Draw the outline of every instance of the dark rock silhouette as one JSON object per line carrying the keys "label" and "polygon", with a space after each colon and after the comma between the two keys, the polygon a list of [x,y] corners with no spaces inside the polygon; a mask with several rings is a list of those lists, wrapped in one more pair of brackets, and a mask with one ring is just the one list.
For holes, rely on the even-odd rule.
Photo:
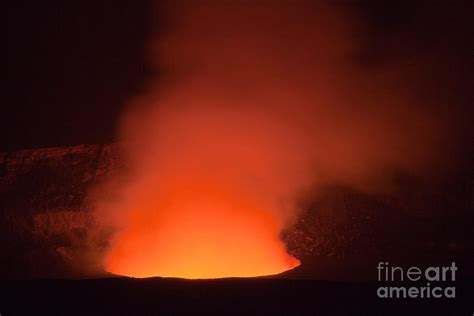
{"label": "dark rock silhouette", "polygon": [[[385,260],[396,263],[414,264],[457,261],[462,268],[459,273],[472,274],[474,246],[473,209],[473,173],[454,173],[446,176],[421,180],[405,175],[394,175],[394,190],[386,194],[370,194],[335,185],[318,190],[312,197],[310,193],[301,204],[302,211],[295,225],[284,231],[281,236],[291,254],[302,260],[303,266],[283,275],[293,278],[346,279],[352,276],[347,271],[347,265],[358,270],[352,277],[361,279],[373,277],[375,262]],[[24,150],[0,154],[0,242],[2,246],[2,259],[0,265],[0,278],[79,277],[104,276],[99,259],[107,247],[112,232],[109,228],[101,226],[94,213],[90,192],[92,188],[126,167],[119,154],[119,144],[106,144]]]}

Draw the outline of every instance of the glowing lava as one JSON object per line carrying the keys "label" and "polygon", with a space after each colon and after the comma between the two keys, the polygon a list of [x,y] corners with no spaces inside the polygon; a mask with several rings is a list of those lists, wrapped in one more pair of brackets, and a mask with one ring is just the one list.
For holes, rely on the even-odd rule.
{"label": "glowing lava", "polygon": [[[243,277],[277,274],[299,265],[299,261],[287,255],[283,244],[278,238],[280,224],[272,214],[251,203],[245,203],[230,196],[219,190],[210,191],[197,187],[182,188],[168,194],[169,198],[163,200],[157,205],[138,205],[143,208],[133,213],[125,229],[117,235],[112,249],[107,258],[106,264],[108,271],[117,274],[138,277],[149,277],[154,276],[196,278]],[[195,195],[189,193],[194,191]]]}
{"label": "glowing lava", "polygon": [[169,106],[153,109],[136,121],[132,118],[129,122],[133,137],[125,144],[132,168],[131,175],[116,194],[115,204],[110,206],[108,215],[113,217],[117,231],[105,259],[106,269],[111,273],[136,277],[149,277],[154,276],[196,278],[247,277],[276,274],[297,266],[300,262],[287,254],[283,243],[279,238],[281,230],[285,228],[294,212],[293,195],[305,180],[308,172],[294,172],[307,164],[301,162],[303,156],[297,148],[299,143],[286,135],[290,134],[290,127],[259,110],[249,108],[243,113],[236,113],[232,103],[227,107],[216,108],[215,104],[221,104],[225,101],[207,96],[197,108],[192,100],[172,99],[162,101]]}

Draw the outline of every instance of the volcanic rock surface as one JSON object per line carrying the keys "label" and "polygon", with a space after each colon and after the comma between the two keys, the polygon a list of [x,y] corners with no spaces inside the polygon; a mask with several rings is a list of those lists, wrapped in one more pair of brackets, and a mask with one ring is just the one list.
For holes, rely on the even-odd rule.
{"label": "volcanic rock surface", "polygon": [[[465,266],[464,273],[472,275],[472,253],[474,253],[473,198],[474,177],[470,174],[453,174],[445,177],[420,181],[405,175],[397,175],[395,189],[386,194],[372,194],[360,192],[350,188],[332,185],[322,189],[301,203],[301,213],[295,225],[282,232],[282,238],[286,242],[289,253],[302,260],[303,266],[283,275],[294,278],[350,278],[350,274],[364,276],[375,272],[373,262],[384,260],[396,263],[411,262],[456,261]],[[0,235],[2,254],[0,277],[7,278],[67,277],[105,276],[100,259],[109,242],[113,230],[102,226],[97,219],[91,195],[92,189],[126,167],[121,158],[119,144],[83,145],[60,148],[48,148],[25,150],[0,154]],[[346,272],[361,269],[359,274]]]}

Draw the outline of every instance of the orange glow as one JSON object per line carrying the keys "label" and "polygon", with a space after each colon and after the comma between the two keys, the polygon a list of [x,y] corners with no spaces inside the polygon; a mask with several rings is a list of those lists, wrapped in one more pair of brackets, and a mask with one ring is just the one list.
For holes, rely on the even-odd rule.
{"label": "orange glow", "polygon": [[[243,277],[276,274],[297,266],[300,262],[287,254],[279,235],[291,210],[291,194],[302,176],[292,176],[291,170],[297,169],[298,156],[289,148],[294,145],[285,142],[283,136],[275,139],[275,135],[283,132],[282,127],[255,114],[241,118],[225,110],[211,110],[206,107],[185,106],[177,114],[167,108],[152,116],[157,124],[153,128],[152,138],[140,137],[140,142],[129,143],[135,174],[120,194],[120,203],[113,206],[113,213],[120,229],[116,235],[105,262],[108,271],[117,274],[138,277],[159,276],[193,278]],[[249,126],[256,122],[251,130],[239,128],[241,124]],[[207,104],[216,103],[209,98]]]}
{"label": "orange glow", "polygon": [[136,277],[147,277],[156,276],[194,278],[249,277],[279,273],[297,266],[299,262],[286,254],[283,243],[278,240],[279,225],[272,216],[254,205],[246,205],[241,201],[237,201],[217,191],[204,193],[201,187],[187,189],[183,188],[171,194],[169,200],[160,202],[167,210],[150,217],[151,210],[143,209],[131,219],[126,229],[117,235],[114,246],[107,259],[107,269],[113,273]]}
{"label": "orange glow", "polygon": [[364,56],[358,33],[360,25],[338,6],[309,1],[273,1],[271,7],[265,2],[249,6],[240,1],[186,2],[178,5],[175,0],[162,4],[159,32],[150,42],[149,56],[158,73],[130,104],[121,121],[119,137],[130,169],[120,178],[110,180],[121,183],[107,192],[100,208],[100,218],[117,229],[105,257],[105,270],[118,274],[139,277],[160,276],[194,278],[239,277],[275,274],[297,266],[300,262],[287,254],[279,236],[282,229],[289,227],[298,214],[297,199],[308,187],[329,184],[341,184],[364,190],[383,187],[387,170],[418,170],[436,154],[439,121],[413,98],[410,90],[394,91],[393,78],[398,84],[398,68],[363,69],[360,56]]}

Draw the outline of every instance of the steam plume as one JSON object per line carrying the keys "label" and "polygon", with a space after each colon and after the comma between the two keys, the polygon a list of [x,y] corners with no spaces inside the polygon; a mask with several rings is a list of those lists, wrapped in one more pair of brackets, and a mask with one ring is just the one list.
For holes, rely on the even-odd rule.
{"label": "steam plume", "polygon": [[380,188],[387,170],[399,169],[415,172],[428,168],[438,157],[446,125],[413,95],[410,85],[400,86],[401,78],[410,73],[403,67],[368,68],[359,62],[364,46],[363,25],[341,7],[308,1],[196,1],[184,2],[178,1],[159,6],[160,31],[150,43],[150,60],[159,74],[131,104],[122,121],[120,135],[130,167],[130,173],[120,189],[114,190],[115,201],[107,206],[107,211],[118,229],[105,260],[106,269],[114,273],[141,277],[157,275],[196,278],[204,277],[249,276],[278,273],[299,264],[297,260],[287,255],[278,234],[297,216],[296,198],[309,186],[337,182],[363,189]]}

